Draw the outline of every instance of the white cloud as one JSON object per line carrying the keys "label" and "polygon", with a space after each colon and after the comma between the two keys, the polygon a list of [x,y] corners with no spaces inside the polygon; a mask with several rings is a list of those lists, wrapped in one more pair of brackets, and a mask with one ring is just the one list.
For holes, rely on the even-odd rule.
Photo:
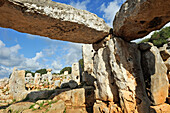
{"label": "white cloud", "polygon": [[114,18],[117,12],[119,11],[121,4],[125,2],[127,0],[113,0],[113,1],[106,4],[108,4],[107,6],[104,2],[101,6],[101,7],[100,11],[104,12],[103,18],[105,19],[107,24],[111,27],[113,27],[113,24],[112,26]]}
{"label": "white cloud", "polygon": [[17,65],[19,65],[22,60],[22,56],[18,56],[18,50],[21,49],[20,45],[16,45],[8,48],[9,47],[5,47],[5,45],[0,39],[0,65],[8,66],[11,67]]}
{"label": "white cloud", "polygon": [[38,61],[39,59],[43,57],[43,53],[42,52],[38,52],[37,54],[36,52],[36,56],[32,58],[24,58],[24,59],[20,65],[19,66],[15,66],[21,69],[28,70],[34,70],[34,71],[43,67],[43,65],[41,65]]}
{"label": "white cloud", "polygon": [[52,44],[50,47],[43,49],[44,56],[45,55],[49,57],[52,56],[56,53],[57,47],[57,45],[53,46]]}
{"label": "white cloud", "polygon": [[5,45],[0,39],[0,48],[5,46]]}
{"label": "white cloud", "polygon": [[[12,68],[15,67],[16,67],[20,70],[29,70],[33,71],[44,68],[52,68],[53,70],[53,74],[54,72],[56,73],[60,72],[61,69],[67,66],[70,66],[77,61],[82,58],[82,44],[78,44],[69,42],[67,42],[64,44],[59,42],[55,42],[51,45],[41,51],[36,53],[34,57],[30,58],[26,58],[23,54],[19,54],[19,51],[21,48],[19,44],[16,45],[11,47],[6,47],[6,46],[0,39],[0,66],[4,68],[0,68],[0,77],[3,76],[7,75],[6,77],[12,72]],[[59,53],[61,54],[58,54]]]}
{"label": "white cloud", "polygon": [[12,68],[8,68],[0,65],[0,78],[9,77],[9,76],[12,72]]}
{"label": "white cloud", "polygon": [[78,44],[68,43],[70,44],[66,47],[68,48],[64,48],[69,52],[64,56],[65,61],[65,65],[71,65],[76,62],[81,58],[82,58],[82,44]]}
{"label": "white cloud", "polygon": [[36,61],[42,57],[43,57],[43,53],[41,52],[35,54],[37,55],[33,58],[32,59],[32,60]]}
{"label": "white cloud", "polygon": [[105,5],[105,4],[104,2],[101,6],[101,9],[100,10],[104,12],[103,18],[107,21],[107,23],[111,28],[113,25],[112,26],[113,20],[115,16],[115,15],[118,11],[120,7],[118,4],[117,0],[114,1],[107,4],[109,5]]}
{"label": "white cloud", "polygon": [[72,1],[71,0],[70,5],[78,9],[87,10],[87,4],[91,1],[89,0],[85,0],[87,1],[78,2],[80,1],[76,2]]}
{"label": "white cloud", "polygon": [[119,7],[117,3],[118,2],[113,1],[115,2],[110,2],[108,6],[105,6],[104,2],[101,7],[101,11],[105,12],[104,13],[103,17],[107,22],[107,23],[110,27],[114,26],[112,25],[114,17],[116,13],[119,9]]}
{"label": "white cloud", "polygon": [[[41,52],[36,53],[35,57],[31,58],[25,58],[24,55],[20,54],[18,54],[18,52],[21,48],[19,44],[16,45],[11,47],[6,47],[4,43],[0,40],[0,65],[1,67],[4,66],[10,68],[16,67],[20,69],[32,70],[36,70],[37,68],[41,68],[41,66],[39,62],[38,61],[39,59],[43,57],[43,53]],[[2,75],[3,74],[1,70],[0,75]],[[0,68],[3,69],[4,69],[4,68]]]}
{"label": "white cloud", "polygon": [[59,73],[63,66],[60,62],[54,61],[52,63],[53,72],[58,73]]}

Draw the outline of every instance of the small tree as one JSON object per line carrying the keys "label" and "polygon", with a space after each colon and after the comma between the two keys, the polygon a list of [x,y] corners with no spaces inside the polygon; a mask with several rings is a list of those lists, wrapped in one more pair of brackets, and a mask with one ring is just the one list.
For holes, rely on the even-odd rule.
{"label": "small tree", "polygon": [[170,38],[170,27],[165,27],[167,28],[164,28],[161,30],[157,32],[153,32],[155,33],[150,37],[152,38],[142,40],[140,43],[145,42],[149,42],[153,43],[154,46],[160,47],[167,43],[168,43],[167,39]]}
{"label": "small tree", "polygon": [[68,72],[70,75],[72,70],[71,67],[66,67],[64,68],[60,71],[60,74],[63,74],[65,72],[63,71],[68,71]]}
{"label": "small tree", "polygon": [[26,70],[25,73],[25,75],[26,77],[27,73],[31,73],[34,78],[35,74],[36,73],[31,72],[30,70]]}
{"label": "small tree", "polygon": [[82,71],[84,71],[84,61],[85,60],[81,59],[80,58],[79,63],[81,67]]}
{"label": "small tree", "polygon": [[39,69],[41,70],[36,70],[35,73],[40,73],[42,75],[43,74],[47,74],[47,73],[46,69]]}

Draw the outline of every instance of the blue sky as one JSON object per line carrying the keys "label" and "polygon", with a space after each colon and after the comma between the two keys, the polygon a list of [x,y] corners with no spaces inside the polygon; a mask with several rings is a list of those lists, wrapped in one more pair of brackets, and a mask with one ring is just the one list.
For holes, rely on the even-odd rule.
{"label": "blue sky", "polygon": [[[64,41],[52,40],[46,37],[44,37],[23,33],[21,33],[11,29],[1,28],[0,29],[0,78],[7,77],[9,76],[15,66],[19,69],[28,70],[34,71],[43,68],[51,68],[54,70],[51,72],[58,72],[63,68],[67,66],[70,66],[75,62],[82,58],[82,44],[73,43]],[[90,12],[94,13],[98,16],[104,19],[108,25],[112,27],[112,23],[115,15],[116,13],[119,9],[121,5],[125,0],[52,0],[54,1],[71,5],[76,8],[86,10]]]}

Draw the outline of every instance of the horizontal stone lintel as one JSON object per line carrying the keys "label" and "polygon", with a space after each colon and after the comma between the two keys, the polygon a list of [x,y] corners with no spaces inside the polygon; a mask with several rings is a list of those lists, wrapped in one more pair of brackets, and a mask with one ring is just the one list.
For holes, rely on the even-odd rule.
{"label": "horizontal stone lintel", "polygon": [[0,27],[9,28],[13,29],[20,32],[27,33],[35,35],[38,35],[51,38],[52,39],[82,43],[94,43],[104,38],[108,33],[110,29],[106,23],[105,24],[104,20],[91,13],[87,11],[76,9],[72,6],[54,2],[50,0],[0,0]]}

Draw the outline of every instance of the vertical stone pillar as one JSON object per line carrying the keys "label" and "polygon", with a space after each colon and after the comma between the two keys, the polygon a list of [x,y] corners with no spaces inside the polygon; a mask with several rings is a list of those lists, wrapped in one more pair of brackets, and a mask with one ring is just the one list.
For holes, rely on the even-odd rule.
{"label": "vertical stone pillar", "polygon": [[114,37],[108,41],[103,41],[97,44],[93,44],[93,47],[95,51],[93,58],[93,74],[95,75],[97,84],[95,90],[99,90],[95,92],[97,97],[96,98],[97,100],[101,100],[103,101],[119,103],[123,112],[126,113],[149,113],[149,110],[150,102],[146,94],[145,90],[145,86],[141,65],[141,54],[138,48],[138,45],[134,43],[129,43],[119,38]]}
{"label": "vertical stone pillar", "polygon": [[23,70],[19,70],[19,71],[15,68],[14,68],[9,81],[9,92],[10,94],[13,98],[14,99],[17,101],[19,101],[25,98],[28,92],[25,90],[25,71]]}
{"label": "vertical stone pillar", "polygon": [[46,72],[47,70],[48,80],[49,84],[53,83],[52,82],[52,72],[51,74],[52,69],[47,69]]}
{"label": "vertical stone pillar", "polygon": [[[166,97],[168,97],[168,90],[169,84],[167,74],[167,68],[162,59],[159,51],[158,48],[151,43],[143,43],[139,45],[142,52],[142,65],[144,77],[147,91],[148,95],[149,96],[151,101],[153,105],[157,105],[162,104],[166,101]],[[148,48],[145,47],[148,46]]]}
{"label": "vertical stone pillar", "polygon": [[71,76],[72,74],[72,79],[78,83],[79,84],[80,84],[80,80],[81,74],[80,76],[81,72],[80,69],[81,71],[80,67],[81,68],[79,64],[80,63],[73,63],[72,66],[72,71]]}
{"label": "vertical stone pillar", "polygon": [[94,82],[96,78],[94,74],[93,73],[93,68],[94,70],[93,65],[93,59],[95,51],[92,46],[92,44],[84,44],[82,48],[83,55],[84,67],[84,71],[82,75],[82,81],[84,82],[88,85],[94,85]]}
{"label": "vertical stone pillar", "polygon": [[38,86],[40,82],[40,73],[35,73],[34,80],[34,85],[38,87]]}

